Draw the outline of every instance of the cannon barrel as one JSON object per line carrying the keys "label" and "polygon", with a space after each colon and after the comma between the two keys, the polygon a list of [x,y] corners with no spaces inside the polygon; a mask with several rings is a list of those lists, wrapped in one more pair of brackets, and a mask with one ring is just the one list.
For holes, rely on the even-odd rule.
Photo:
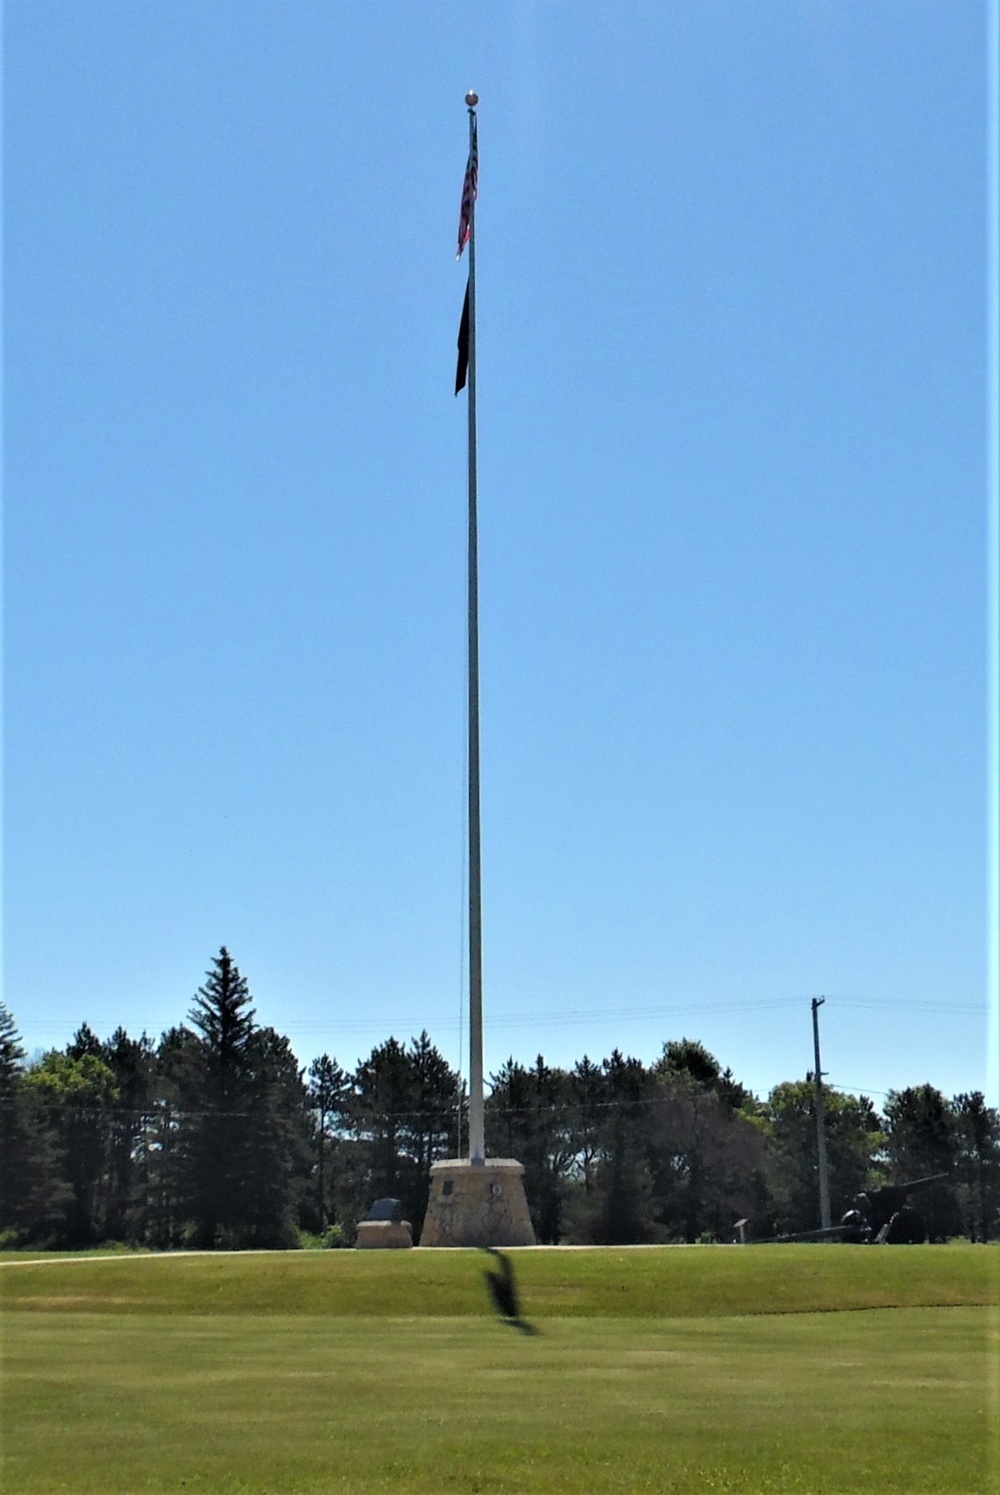
{"label": "cannon barrel", "polygon": [[945,1180],[950,1176],[946,1171],[894,1186],[898,1189],[908,1194],[919,1190],[931,1184]]}

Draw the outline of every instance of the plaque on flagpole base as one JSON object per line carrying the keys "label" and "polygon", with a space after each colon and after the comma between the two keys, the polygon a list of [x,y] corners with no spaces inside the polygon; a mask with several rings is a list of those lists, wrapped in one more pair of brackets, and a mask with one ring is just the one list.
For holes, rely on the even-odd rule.
{"label": "plaque on flagpole base", "polygon": [[432,1165],[429,1200],[420,1240],[420,1247],[491,1247],[534,1246],[535,1239],[523,1186],[523,1165],[512,1159],[487,1158],[483,1163],[473,1163],[467,1159],[443,1160]]}

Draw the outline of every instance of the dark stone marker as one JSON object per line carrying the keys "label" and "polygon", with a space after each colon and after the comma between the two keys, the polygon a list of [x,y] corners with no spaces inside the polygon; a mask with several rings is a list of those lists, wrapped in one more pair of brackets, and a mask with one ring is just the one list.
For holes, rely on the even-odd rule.
{"label": "dark stone marker", "polygon": [[387,1198],[376,1200],[366,1219],[373,1222],[386,1221],[396,1223],[402,1219],[402,1203],[399,1199]]}

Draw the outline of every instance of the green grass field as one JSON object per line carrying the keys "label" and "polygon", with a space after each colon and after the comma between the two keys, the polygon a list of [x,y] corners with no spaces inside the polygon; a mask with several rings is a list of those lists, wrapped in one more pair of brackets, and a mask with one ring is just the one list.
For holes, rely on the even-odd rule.
{"label": "green grass field", "polygon": [[482,1279],[483,1256],[472,1252],[131,1256],[3,1263],[4,1491],[106,1494],[186,1491],[228,1495],[369,1491],[596,1492],[776,1492],[945,1491],[968,1495],[1000,1490],[997,1355],[1000,1249],[962,1246],[884,1249],[810,1246],[514,1252],[525,1312],[540,1333],[524,1336],[492,1317]]}

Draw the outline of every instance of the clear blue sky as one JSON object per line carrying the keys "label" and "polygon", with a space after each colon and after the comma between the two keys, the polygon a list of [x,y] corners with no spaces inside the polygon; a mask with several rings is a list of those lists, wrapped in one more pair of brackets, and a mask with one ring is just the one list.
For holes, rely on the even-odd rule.
{"label": "clear blue sky", "polygon": [[987,1085],[986,526],[987,5],[980,2],[537,4],[8,1],[5,7],[5,996],[30,1050],[66,1043],[79,1023],[153,1034],[184,1018],[213,955],[225,942],[250,980],[259,1019],[288,1033],[303,1063],[325,1049],[350,1066],[377,1041],[426,1029],[456,1062],[464,975],[465,400],[451,393],[465,267],[453,259],[467,136],[465,89],[480,91],[479,336],[485,947],[488,1072],[509,1055],[564,1064],[619,1048],[651,1061],[669,1037],[699,1037],[757,1093],[812,1066],[809,998],[823,993],[824,1062],[833,1082],[874,1095],[929,1080],[949,1094]]}

